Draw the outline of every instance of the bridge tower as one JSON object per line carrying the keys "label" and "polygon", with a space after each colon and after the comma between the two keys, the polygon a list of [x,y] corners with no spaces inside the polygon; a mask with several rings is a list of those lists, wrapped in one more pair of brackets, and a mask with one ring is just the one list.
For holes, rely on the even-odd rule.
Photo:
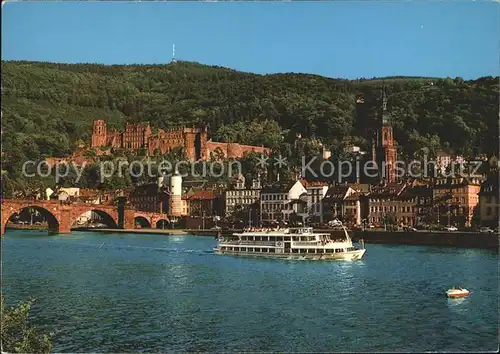
{"label": "bridge tower", "polygon": [[182,176],[176,170],[175,174],[170,177],[169,185],[170,189],[170,197],[169,214],[172,216],[181,216],[182,208]]}

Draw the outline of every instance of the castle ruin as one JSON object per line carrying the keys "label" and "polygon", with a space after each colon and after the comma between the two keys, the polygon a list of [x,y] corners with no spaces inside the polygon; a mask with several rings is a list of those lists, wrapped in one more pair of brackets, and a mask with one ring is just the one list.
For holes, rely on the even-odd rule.
{"label": "castle ruin", "polygon": [[212,156],[220,158],[240,158],[248,152],[252,152],[270,154],[270,149],[259,146],[242,145],[237,143],[226,143],[214,142],[208,139],[208,130],[206,126],[202,127],[180,127],[172,128],[167,130],[159,129],[154,135],[149,123],[126,123],[125,130],[122,132],[115,130],[108,130],[105,120],[95,120],[93,123],[91,147],[96,148],[106,147],[117,148],[135,151],[142,149],[150,156],[158,154],[165,154],[175,149],[182,149],[190,161],[207,160]]}

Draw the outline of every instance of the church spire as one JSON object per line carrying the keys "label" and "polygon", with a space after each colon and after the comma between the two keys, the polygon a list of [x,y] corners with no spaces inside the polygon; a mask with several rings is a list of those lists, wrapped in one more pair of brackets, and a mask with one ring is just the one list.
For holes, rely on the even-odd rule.
{"label": "church spire", "polygon": [[383,112],[386,112],[387,110],[387,97],[385,92],[385,88],[383,88],[383,103],[382,101],[383,108]]}
{"label": "church spire", "polygon": [[385,90],[385,85],[383,85],[382,90],[382,125],[390,125],[390,115],[388,111],[387,110],[387,96]]}

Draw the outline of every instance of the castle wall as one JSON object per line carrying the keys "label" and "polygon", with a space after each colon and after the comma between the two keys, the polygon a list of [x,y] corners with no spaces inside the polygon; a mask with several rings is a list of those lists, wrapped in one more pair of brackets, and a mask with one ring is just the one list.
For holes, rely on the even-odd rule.
{"label": "castle wall", "polygon": [[157,135],[150,137],[148,141],[148,153],[153,156],[157,148],[161,154],[165,154],[173,149],[185,147],[185,138],[181,130],[163,131],[165,130],[160,129]]}
{"label": "castle wall", "polygon": [[262,147],[256,146],[247,145],[243,145],[236,143],[225,143],[209,141],[206,144],[206,158],[210,158],[210,153],[216,154],[216,150],[220,149],[223,154],[225,158],[239,158],[243,157],[247,153],[252,152],[266,154],[270,154],[270,149]]}
{"label": "castle wall", "polygon": [[235,157],[241,157],[245,154],[251,152],[259,153],[264,154],[269,154],[271,153],[271,149],[260,146],[243,145],[237,144],[236,143],[237,146],[234,153],[238,156]]}

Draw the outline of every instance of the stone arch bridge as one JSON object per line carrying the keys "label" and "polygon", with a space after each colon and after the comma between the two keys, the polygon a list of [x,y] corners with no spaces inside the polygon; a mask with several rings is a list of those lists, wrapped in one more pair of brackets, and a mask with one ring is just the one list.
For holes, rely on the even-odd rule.
{"label": "stone arch bridge", "polygon": [[1,203],[1,234],[4,234],[6,225],[9,220],[14,214],[19,213],[26,208],[31,208],[37,210],[47,221],[49,232],[58,233],[70,233],[72,225],[74,225],[79,217],[88,212],[92,211],[99,215],[106,224],[111,228],[116,228],[129,229],[135,228],[136,220],[141,218],[145,218],[151,227],[155,227],[160,220],[164,220],[168,223],[168,217],[164,214],[148,213],[137,211],[134,209],[126,207],[121,210],[118,206],[112,205],[92,204],[77,202],[72,202],[45,200],[23,200],[3,199]]}
{"label": "stone arch bridge", "polygon": [[159,228],[162,224],[162,222],[167,223],[169,222],[169,218],[165,214],[151,213],[149,212],[135,211],[134,216],[134,222],[137,223],[146,222],[147,226],[150,228]]}

